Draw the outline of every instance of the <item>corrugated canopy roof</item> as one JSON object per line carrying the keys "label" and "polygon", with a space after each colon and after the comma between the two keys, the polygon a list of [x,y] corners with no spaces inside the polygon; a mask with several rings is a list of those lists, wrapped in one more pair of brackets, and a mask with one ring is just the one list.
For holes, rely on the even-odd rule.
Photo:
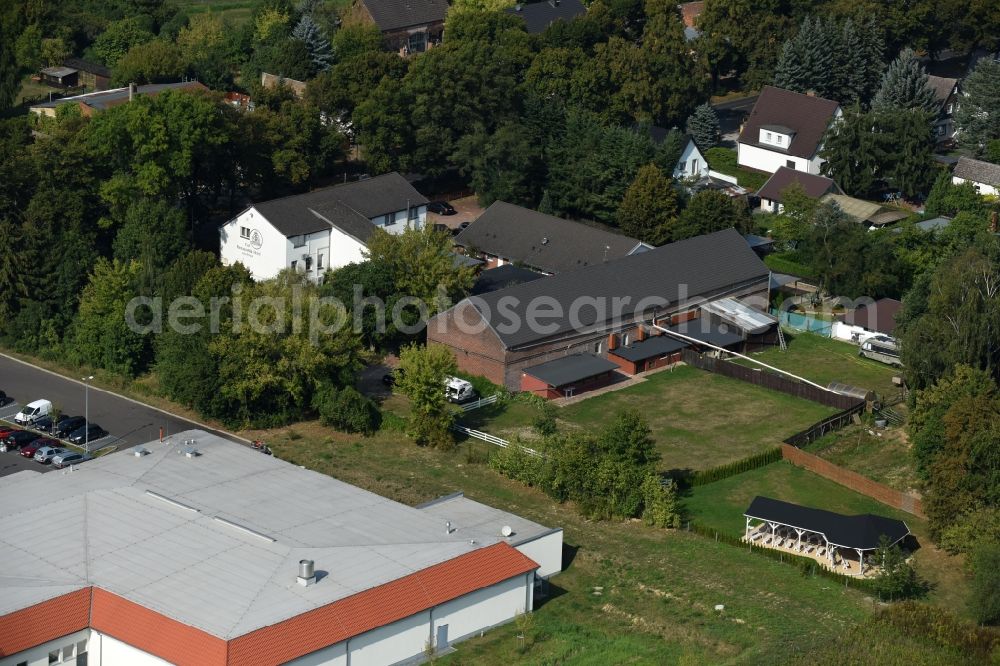
{"label": "corrugated canopy roof", "polygon": [[749,333],[754,334],[764,333],[777,323],[777,319],[763,312],[744,304],[734,298],[724,298],[704,304],[701,309],[716,315],[724,320],[737,326]]}

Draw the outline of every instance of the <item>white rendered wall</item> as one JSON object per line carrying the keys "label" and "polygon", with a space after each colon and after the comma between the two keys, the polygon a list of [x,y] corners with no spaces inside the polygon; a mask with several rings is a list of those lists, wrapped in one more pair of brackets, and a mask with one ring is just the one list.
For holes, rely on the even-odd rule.
{"label": "white rendered wall", "polygon": [[559,529],[533,540],[515,545],[516,549],[540,565],[537,573],[538,577],[547,578],[562,571],[563,531]]}
{"label": "white rendered wall", "polygon": [[89,666],[171,666],[169,662],[95,630],[91,632]]}
{"label": "white rendered wall", "polygon": [[[416,208],[417,214],[416,219],[412,221],[407,226],[407,210],[405,209],[396,212],[395,216],[396,222],[392,225],[386,226],[387,216],[381,216],[370,219],[374,225],[382,228],[389,233],[396,234],[402,234],[409,225],[417,229],[422,229],[426,221],[427,208],[425,204]],[[415,209],[411,208],[411,212]]]}
{"label": "white rendered wall", "polygon": [[[255,280],[265,280],[275,276],[288,265],[287,249],[290,244],[283,234],[270,224],[255,208],[252,207],[220,228],[220,257],[224,265],[231,265],[241,263],[248,268]],[[254,241],[241,237],[241,227],[245,227],[258,234],[259,246]]]}
{"label": "white rendered wall", "polygon": [[484,589],[476,591],[436,607],[433,612],[434,623],[432,636],[437,636],[437,627],[448,624],[448,639],[450,643],[475,635],[488,628],[510,621],[519,613],[530,612],[534,578],[530,572]]}
{"label": "white rendered wall", "polygon": [[347,653],[347,648],[348,642],[344,641],[288,662],[286,666],[348,666]]}
{"label": "white rendered wall", "polygon": [[329,259],[325,266],[324,271],[328,268],[336,269],[351,263],[358,263],[364,261],[363,251],[367,248],[364,244],[336,229],[331,229],[329,239]]}
{"label": "white rendered wall", "polygon": [[[673,175],[674,179],[680,179],[689,178],[693,176],[703,176],[708,175],[709,167],[704,157],[693,141],[689,141],[682,154],[678,164],[675,168]],[[698,161],[696,172],[692,173],[691,168],[691,160],[694,159]]]}
{"label": "white rendered wall", "polygon": [[952,182],[956,185],[959,185],[965,182],[971,182],[976,189],[981,195],[988,196],[995,196],[1000,195],[1000,188],[995,187],[990,185],[967,180],[962,178],[953,176]]}
{"label": "white rendered wall", "polygon": [[775,173],[781,166],[787,166],[789,161],[793,162],[795,170],[818,175],[820,171],[820,167],[823,162],[819,157],[815,157],[811,160],[761,148],[757,146],[738,143],[738,164],[770,173]]}
{"label": "white rendered wall", "polygon": [[382,666],[403,661],[422,654],[429,639],[429,629],[430,613],[425,611],[350,639],[349,644],[350,655],[349,662],[351,666]]}
{"label": "white rendered wall", "polygon": [[[15,666],[27,661],[28,666],[49,666],[49,651],[60,651],[59,660],[54,663],[59,664],[76,665],[79,652],[79,644],[85,641],[89,642],[85,648],[87,652],[91,652],[89,641],[91,633],[91,629],[85,629],[35,647],[7,656],[0,656],[0,666]],[[88,654],[88,665],[99,664],[99,660],[95,661],[92,654]],[[5,631],[17,631],[18,627],[8,626],[1,630]],[[64,654],[72,654],[64,659]],[[64,648],[71,648],[65,653]]]}

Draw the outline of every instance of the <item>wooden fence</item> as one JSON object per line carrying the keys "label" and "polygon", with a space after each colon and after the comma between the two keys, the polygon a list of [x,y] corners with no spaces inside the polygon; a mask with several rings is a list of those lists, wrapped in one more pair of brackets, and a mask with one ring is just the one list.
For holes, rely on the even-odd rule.
{"label": "wooden fence", "polygon": [[864,401],[859,401],[856,405],[841,411],[785,439],[783,443],[797,447],[802,447],[831,432],[841,429],[847,425],[866,407]]}
{"label": "wooden fence", "polygon": [[741,365],[713,357],[695,353],[687,348],[681,351],[682,362],[697,368],[774,390],[841,410],[856,409],[859,405],[864,406],[863,402],[856,398],[835,393],[767,371]]}
{"label": "wooden fence", "polygon": [[920,498],[894,489],[879,483],[850,470],[845,469],[819,457],[788,444],[782,444],[782,457],[793,464],[887,505],[919,517],[925,518]]}

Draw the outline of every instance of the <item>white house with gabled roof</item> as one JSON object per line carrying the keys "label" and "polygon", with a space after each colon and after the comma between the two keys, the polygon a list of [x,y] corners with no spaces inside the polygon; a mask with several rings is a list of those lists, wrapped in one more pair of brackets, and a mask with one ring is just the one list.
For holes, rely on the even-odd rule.
{"label": "white house with gabled roof", "polygon": [[304,272],[317,282],[325,271],[364,260],[363,252],[376,227],[397,235],[408,228],[421,229],[426,221],[427,199],[397,172],[381,176],[254,204],[220,227],[220,256],[224,265],[243,263],[257,280],[271,279],[284,269],[291,268]]}

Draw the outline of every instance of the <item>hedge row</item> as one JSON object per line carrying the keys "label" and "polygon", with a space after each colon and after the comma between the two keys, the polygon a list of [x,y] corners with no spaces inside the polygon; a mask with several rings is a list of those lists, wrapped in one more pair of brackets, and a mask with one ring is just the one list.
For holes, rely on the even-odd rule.
{"label": "hedge row", "polygon": [[716,529],[697,524],[689,521],[686,525],[687,530],[706,537],[712,538],[719,542],[738,547],[759,555],[784,563],[797,566],[804,575],[817,575],[837,582],[846,586],[872,594],[878,594],[873,580],[850,576],[834,572],[822,566],[812,558],[789,553],[775,549],[749,544],[740,538],[727,534],[721,533]]}
{"label": "hedge row", "polygon": [[782,451],[780,447],[775,447],[764,452],[716,467],[698,471],[689,476],[686,480],[687,486],[694,487],[711,483],[777,462],[782,459]]}

